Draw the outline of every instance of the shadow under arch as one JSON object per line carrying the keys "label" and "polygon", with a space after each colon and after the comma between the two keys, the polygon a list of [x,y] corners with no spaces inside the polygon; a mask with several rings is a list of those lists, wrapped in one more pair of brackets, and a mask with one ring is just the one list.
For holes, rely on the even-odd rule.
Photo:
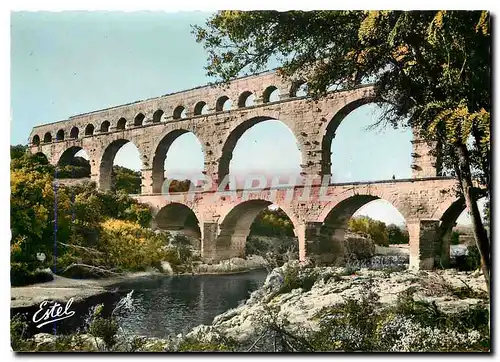
{"label": "shadow under arch", "polygon": [[[101,158],[99,168],[99,179],[98,186],[100,190],[104,191],[108,191],[112,189],[112,177],[113,163],[116,155],[119,150],[126,144],[130,142],[133,144],[133,142],[126,139],[118,139],[111,142],[106,148]],[[141,154],[141,170],[142,168],[142,156]],[[140,154],[138,147],[134,145]]]}
{"label": "shadow under arch", "polygon": [[[450,256],[451,238],[453,229],[457,224],[457,220],[466,208],[465,198],[460,197],[453,202],[452,202],[442,214],[440,218],[440,222],[438,231],[438,235],[435,252],[437,256],[435,259],[436,266],[443,267],[448,267],[450,260]],[[481,199],[487,197],[487,192],[483,189],[477,188],[473,188],[471,193],[476,203]]]}
{"label": "shadow under arch", "polygon": [[[251,231],[251,227],[256,218],[264,209],[273,204],[269,201],[261,199],[254,199],[252,200],[244,201],[235,206],[224,216],[220,225],[215,247],[216,249],[217,259],[221,260],[228,259],[235,257],[245,258],[245,247],[247,238]],[[287,208],[277,204],[274,204],[282,210],[288,217],[292,223],[294,228],[294,234],[297,223],[292,213]]]}
{"label": "shadow under arch", "polygon": [[170,203],[159,210],[155,217],[155,222],[157,227],[162,230],[173,231],[177,231],[182,233],[186,236],[194,237],[198,240],[196,245],[192,245],[200,249],[201,231],[199,225],[200,222],[195,213],[191,208],[181,203]]}
{"label": "shadow under arch", "polygon": [[387,201],[406,221],[408,216],[401,212],[401,207],[396,203],[378,195],[362,194],[356,194],[345,199],[339,202],[330,209],[323,221],[317,239],[314,243],[308,243],[307,248],[307,255],[313,255],[318,262],[327,263],[335,262],[343,258],[345,251],[344,245],[345,243],[346,232],[349,226],[349,222],[356,212],[366,205],[374,201],[379,200]]}
{"label": "shadow under arch", "polygon": [[59,158],[57,162],[57,166],[62,166],[71,164],[76,154],[82,150],[84,150],[88,157],[88,153],[83,147],[79,146],[71,146],[63,151]]}
{"label": "shadow under arch", "polygon": [[321,171],[322,175],[331,175],[331,149],[332,141],[335,137],[336,130],[344,119],[353,111],[358,108],[364,105],[371,103],[378,103],[377,97],[372,96],[366,96],[355,100],[345,105],[344,107],[337,111],[329,121],[322,139],[322,159],[321,157],[322,170]]}
{"label": "shadow under arch", "polygon": [[36,159],[36,163],[44,165],[48,165],[50,163],[46,154],[40,151],[38,151],[31,156],[35,161]]}
{"label": "shadow under arch", "polygon": [[165,180],[165,161],[167,157],[168,152],[172,144],[181,136],[189,133],[193,134],[200,145],[203,153],[203,157],[205,160],[205,152],[204,148],[196,134],[191,131],[183,129],[177,129],[169,132],[165,135],[163,137],[156,147],[155,152],[153,157],[152,168],[152,181],[153,179],[152,192],[155,193],[162,193],[163,184]]}
{"label": "shadow under arch", "polygon": [[57,176],[60,178],[90,178],[91,174],[91,170],[90,161],[84,157],[75,157],[79,152],[83,150],[88,158],[89,154],[82,146],[71,146],[63,151],[59,157],[56,165],[59,171]]}
{"label": "shadow under arch", "polygon": [[294,133],[285,122],[282,121],[273,117],[265,116],[257,116],[244,121],[234,128],[229,134],[224,142],[220,159],[218,165],[218,171],[217,175],[218,177],[217,184],[220,184],[229,173],[230,163],[232,159],[234,150],[239,140],[247,130],[260,123],[267,121],[278,121],[286,127],[292,136],[293,136],[301,154],[300,164],[303,162],[303,155],[296,137]]}

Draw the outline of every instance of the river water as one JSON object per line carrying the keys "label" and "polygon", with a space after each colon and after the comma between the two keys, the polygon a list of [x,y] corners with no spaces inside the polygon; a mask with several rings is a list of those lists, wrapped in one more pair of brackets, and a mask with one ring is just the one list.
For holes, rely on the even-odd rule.
{"label": "river water", "polygon": [[123,283],[119,288],[122,295],[134,289],[133,297],[135,307],[133,312],[120,314],[120,324],[125,332],[159,338],[174,334],[185,333],[200,324],[211,324],[215,316],[235,307],[248,298],[251,292],[259,288],[263,283],[267,275],[266,270],[259,270],[245,273],[229,275],[221,275],[177,276],[161,278],[140,282]]}
{"label": "river water", "polygon": [[[237,306],[249,297],[250,293],[262,285],[267,275],[266,270],[255,270],[249,272],[227,275],[197,275],[157,276],[124,282],[112,287],[109,293],[92,297],[85,301],[71,307],[75,313],[73,317],[39,328],[35,328],[34,323],[30,323],[29,335],[42,332],[49,333],[66,334],[83,328],[85,324],[85,318],[92,306],[103,304],[105,314],[109,315],[112,310],[119,300],[132,290],[133,310],[117,313],[120,326],[126,334],[163,338],[171,335],[184,334],[199,324],[211,324],[215,316]],[[38,307],[23,310],[29,320]]]}
{"label": "river water", "polygon": [[[248,298],[251,293],[262,285],[267,275],[266,270],[257,270],[244,273],[227,275],[192,275],[170,276],[155,276],[121,283],[113,287],[108,293],[91,297],[85,301],[71,306],[71,310],[76,311],[74,316],[56,323],[47,325],[38,330],[30,320],[39,307],[22,308],[22,313],[26,315],[29,325],[28,336],[42,332],[64,334],[83,328],[85,324],[85,316],[89,313],[89,308],[98,304],[103,304],[105,314],[109,315],[118,301],[128,293],[133,290],[132,296],[134,309],[130,312],[118,313],[120,326],[128,334],[162,338],[171,335],[184,334],[199,324],[211,324],[214,317],[236,306]],[[464,254],[463,248],[452,246],[452,256]],[[379,266],[386,267],[387,259]],[[398,263],[407,263],[407,260],[397,260]],[[21,311],[10,310],[13,314]]]}

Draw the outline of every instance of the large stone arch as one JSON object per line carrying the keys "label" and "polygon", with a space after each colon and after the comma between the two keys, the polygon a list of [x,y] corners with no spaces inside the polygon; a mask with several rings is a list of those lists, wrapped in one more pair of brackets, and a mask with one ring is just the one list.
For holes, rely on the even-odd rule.
{"label": "large stone arch", "polygon": [[[459,197],[460,198],[450,199],[443,203],[441,205],[436,211],[433,218],[439,219],[439,224],[436,247],[436,259],[435,263],[437,263],[441,266],[445,267],[449,264],[451,240],[451,235],[454,227],[456,226],[457,220],[466,208],[465,198]],[[473,190],[473,197],[477,203],[482,198],[487,196],[486,191],[475,187]]]}
{"label": "large stone arch", "polygon": [[153,149],[154,151],[152,158],[152,193],[162,193],[162,187],[165,179],[164,174],[164,164],[170,147],[177,138],[187,133],[193,133],[200,144],[202,149],[204,160],[206,155],[205,151],[205,147],[200,140],[200,138],[193,130],[187,129],[169,129],[161,135],[158,142]]}
{"label": "large stone arch", "polygon": [[99,166],[98,187],[99,189],[104,191],[111,190],[112,182],[112,173],[113,163],[116,155],[119,150],[127,143],[132,142],[136,147],[139,151],[142,164],[144,166],[144,156],[142,151],[138,144],[135,143],[131,140],[124,138],[117,137],[117,138],[110,142],[106,147],[102,153],[100,160]]}
{"label": "large stone arch", "polygon": [[90,155],[88,151],[83,147],[79,145],[74,145],[67,148],[63,149],[61,153],[58,155],[57,160],[57,166],[69,165],[75,156],[79,151],[84,150],[90,158]]}
{"label": "large stone arch", "polygon": [[294,227],[294,232],[297,237],[297,229],[298,221],[294,213],[289,207],[280,205],[264,199],[251,199],[239,203],[228,210],[220,218],[219,227],[219,231],[216,242],[215,248],[218,259],[228,259],[234,257],[245,257],[245,250],[246,240],[250,232],[250,227],[260,212],[270,205],[274,205],[281,208],[291,221]]}
{"label": "large stone arch", "polygon": [[344,105],[326,118],[327,122],[325,127],[322,130],[321,148],[322,152],[321,163],[321,175],[331,175],[332,172],[331,167],[331,146],[337,129],[343,120],[354,110],[364,105],[371,103],[376,103],[376,98],[370,94],[368,95],[362,95],[352,100]]}
{"label": "large stone arch", "polygon": [[45,153],[41,151],[39,151],[37,152],[32,154],[32,157],[36,158],[40,164],[50,164],[49,159]]}
{"label": "large stone arch", "polygon": [[237,143],[245,132],[254,126],[260,123],[273,120],[282,122],[289,130],[294,137],[301,153],[301,163],[305,161],[304,149],[300,143],[298,138],[294,131],[293,122],[289,122],[279,119],[279,112],[270,112],[273,114],[265,115],[256,115],[257,112],[252,112],[253,116],[240,123],[239,123],[230,129],[225,138],[218,163],[217,180],[218,185],[229,173],[229,168],[233,153]]}
{"label": "large stone arch", "polygon": [[154,223],[156,227],[162,230],[182,232],[184,235],[198,239],[197,245],[193,245],[199,249],[200,249],[201,231],[201,221],[196,214],[195,211],[185,204],[176,202],[172,202],[162,207],[156,214],[154,219]]}
{"label": "large stone arch", "polygon": [[340,200],[334,204],[326,207],[320,215],[315,237],[310,237],[306,246],[307,250],[307,255],[320,262],[329,263],[341,260],[344,254],[344,243],[348,222],[359,209],[369,203],[376,200],[384,200],[391,204],[403,217],[408,222],[409,215],[404,205],[397,196],[388,195],[378,192],[367,192],[365,193],[355,193]]}

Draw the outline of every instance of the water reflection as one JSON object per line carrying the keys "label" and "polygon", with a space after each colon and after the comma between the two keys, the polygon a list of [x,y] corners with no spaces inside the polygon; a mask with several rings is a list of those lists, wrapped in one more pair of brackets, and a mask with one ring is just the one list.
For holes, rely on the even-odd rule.
{"label": "water reflection", "polygon": [[172,334],[185,333],[195,326],[201,324],[210,324],[215,316],[237,306],[240,301],[247,299],[250,293],[261,286],[267,274],[265,270],[241,274],[220,276],[175,276],[121,284],[119,288],[119,293],[124,295],[132,289],[134,290],[135,311],[120,315],[120,324],[126,333],[142,335],[153,337],[164,337]]}

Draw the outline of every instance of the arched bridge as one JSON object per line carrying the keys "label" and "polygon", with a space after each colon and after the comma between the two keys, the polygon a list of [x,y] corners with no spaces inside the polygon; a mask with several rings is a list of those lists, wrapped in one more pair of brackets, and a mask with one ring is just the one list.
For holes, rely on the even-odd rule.
{"label": "arched bridge", "polygon": [[[217,186],[229,173],[229,166],[236,143],[246,130],[260,122],[272,119],[285,123],[295,136],[302,157],[301,176],[306,180],[331,175],[330,148],[337,128],[349,113],[360,106],[375,101],[371,85],[331,93],[317,101],[297,92],[305,82],[285,80],[272,71],[257,75],[236,79],[223,88],[206,86],[71,117],[65,120],[34,127],[30,135],[30,152],[45,154],[52,164],[59,164],[70,159],[80,150],[84,149],[88,155],[91,169],[91,179],[103,190],[110,189],[113,160],[120,147],[132,141],[139,151],[143,167],[141,171],[141,195],[136,196],[140,201],[150,204],[156,213],[155,226],[165,228],[198,229],[201,237],[202,256],[211,261],[234,256],[243,256],[245,242],[251,224],[261,210],[271,204],[279,205],[292,220],[299,245],[301,259],[314,255],[341,253],[344,233],[348,221],[355,211],[372,200],[383,199],[393,204],[406,219],[410,238],[410,264],[412,268],[432,268],[438,259],[443,261],[443,242],[449,234],[456,219],[454,210],[463,210],[463,203],[455,196],[453,179],[440,177],[440,161],[434,144],[421,140],[415,131],[412,143],[412,179],[343,184],[284,186],[278,189],[241,190],[231,195],[222,195],[214,190],[206,190],[195,194],[176,195],[175,201],[161,193],[164,180],[164,163],[171,145],[181,134],[192,132],[201,143],[204,155],[204,172]],[[227,103],[233,101],[233,106],[227,110]],[[326,250],[320,243],[327,244]]]}

